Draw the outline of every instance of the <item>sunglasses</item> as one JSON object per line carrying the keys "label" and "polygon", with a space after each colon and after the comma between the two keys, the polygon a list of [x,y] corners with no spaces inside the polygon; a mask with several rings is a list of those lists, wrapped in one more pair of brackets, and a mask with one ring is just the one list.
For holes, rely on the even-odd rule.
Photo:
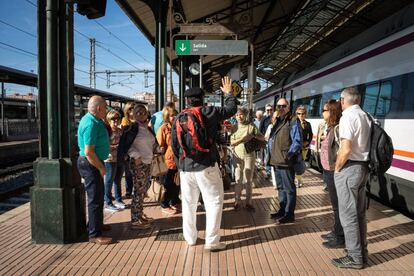
{"label": "sunglasses", "polygon": [[330,111],[327,109],[323,109],[323,113],[324,112]]}
{"label": "sunglasses", "polygon": [[274,110],[272,109],[266,109],[267,112],[272,111]]}
{"label": "sunglasses", "polygon": [[114,117],[109,120],[113,121],[118,121],[119,119],[119,117]]}
{"label": "sunglasses", "polygon": [[277,109],[280,109],[285,108],[288,106],[286,105],[277,105],[277,107],[276,105]]}
{"label": "sunglasses", "polygon": [[147,112],[145,111],[141,111],[143,112],[136,112],[136,115],[147,115]]}
{"label": "sunglasses", "polygon": [[300,112],[296,113],[298,115],[305,115],[305,113],[298,113]]}

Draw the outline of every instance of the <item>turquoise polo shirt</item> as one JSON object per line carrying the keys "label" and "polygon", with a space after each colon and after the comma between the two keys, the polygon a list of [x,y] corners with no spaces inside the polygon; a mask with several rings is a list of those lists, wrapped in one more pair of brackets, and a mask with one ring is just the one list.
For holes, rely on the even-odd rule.
{"label": "turquoise polo shirt", "polygon": [[80,156],[85,156],[85,145],[94,145],[96,154],[100,160],[104,160],[108,158],[110,148],[108,132],[102,120],[96,117],[90,113],[85,114],[80,121],[78,131],[78,143],[80,150]]}

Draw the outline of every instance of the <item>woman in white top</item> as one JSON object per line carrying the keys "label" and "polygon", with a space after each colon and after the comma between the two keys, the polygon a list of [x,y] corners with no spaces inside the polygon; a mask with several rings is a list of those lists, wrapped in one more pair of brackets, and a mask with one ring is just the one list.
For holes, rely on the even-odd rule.
{"label": "woman in white top", "polygon": [[151,227],[152,219],[146,216],[143,212],[143,204],[145,195],[150,186],[151,163],[153,158],[153,153],[156,146],[156,142],[155,137],[148,125],[148,113],[147,109],[144,105],[138,104],[134,107],[133,112],[135,119],[135,124],[138,124],[138,132],[132,144],[128,150],[128,155],[130,158],[130,167],[133,178],[133,193],[131,205],[131,227],[137,229],[145,229]]}

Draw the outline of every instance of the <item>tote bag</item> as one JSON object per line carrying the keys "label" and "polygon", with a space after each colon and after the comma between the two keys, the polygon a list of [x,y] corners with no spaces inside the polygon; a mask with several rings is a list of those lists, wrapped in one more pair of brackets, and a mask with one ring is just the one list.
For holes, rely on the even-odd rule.
{"label": "tote bag", "polygon": [[165,162],[164,157],[163,155],[154,155],[151,166],[151,176],[156,177],[164,175],[168,172],[168,169]]}
{"label": "tote bag", "polygon": [[151,181],[151,185],[147,192],[148,198],[150,198],[151,201],[161,202],[163,200],[164,192],[164,187],[160,182],[158,179],[154,178]]}

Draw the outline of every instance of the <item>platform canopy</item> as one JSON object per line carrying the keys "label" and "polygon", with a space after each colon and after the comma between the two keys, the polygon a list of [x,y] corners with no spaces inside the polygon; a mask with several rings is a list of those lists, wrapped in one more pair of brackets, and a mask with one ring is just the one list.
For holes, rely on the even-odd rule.
{"label": "platform canopy", "polygon": [[[220,24],[230,31],[228,36],[188,36],[188,39],[235,39],[245,40],[254,45],[254,58],[257,69],[257,76],[271,83],[277,83],[287,77],[294,72],[300,71],[315,63],[320,56],[411,3],[411,0],[398,0],[394,1],[382,0],[247,0],[172,0],[175,15],[172,26],[172,33],[176,34],[180,32],[179,23],[216,23]],[[154,15],[150,7],[163,2],[168,8],[169,0],[115,0],[123,10],[154,46],[156,25]],[[243,78],[247,78],[247,67],[250,63],[250,56],[206,56],[203,61],[204,72],[203,76],[205,88],[213,90],[218,89],[220,82],[220,75],[226,74],[230,68],[238,65],[242,70]],[[173,65],[177,67],[177,57],[173,48],[172,53]],[[167,40],[167,56],[171,55],[168,46],[171,44]],[[167,30],[169,30],[169,17],[167,16]],[[184,39],[178,35],[176,39]]]}

